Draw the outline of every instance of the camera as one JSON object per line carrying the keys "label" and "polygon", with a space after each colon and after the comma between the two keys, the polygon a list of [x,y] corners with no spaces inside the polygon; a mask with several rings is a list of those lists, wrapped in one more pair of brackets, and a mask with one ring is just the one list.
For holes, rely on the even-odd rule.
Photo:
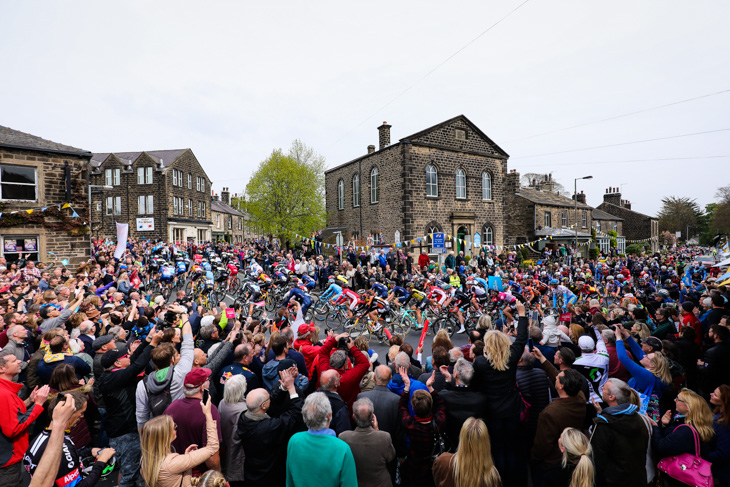
{"label": "camera", "polygon": [[161,324],[164,328],[170,327],[175,325],[178,319],[178,313],[174,311],[168,309],[165,313],[163,321]]}

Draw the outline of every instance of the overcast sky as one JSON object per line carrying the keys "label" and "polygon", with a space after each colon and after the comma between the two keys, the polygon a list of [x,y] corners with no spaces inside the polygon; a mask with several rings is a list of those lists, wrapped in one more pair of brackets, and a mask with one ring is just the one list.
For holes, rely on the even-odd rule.
{"label": "overcast sky", "polygon": [[[287,148],[296,137],[323,154],[330,168],[364,154],[368,144],[377,144],[377,126],[387,120],[394,141],[462,113],[510,154],[509,167],[522,172],[547,172],[572,191],[574,177],[592,175],[594,180],[578,182],[592,206],[600,204],[606,187],[618,185],[635,210],[652,214],[659,210],[662,195],[689,196],[702,205],[712,202],[717,187],[730,184],[730,92],[577,128],[559,130],[730,89],[730,1],[688,2],[661,0],[595,2],[529,0],[477,40],[473,40],[520,5],[524,0],[474,1],[288,1],[266,2],[221,1],[23,2],[0,0],[0,124],[94,152],[192,148],[219,192],[223,185],[241,193],[253,170],[276,148]],[[566,151],[724,129],[713,133],[573,152]]]}

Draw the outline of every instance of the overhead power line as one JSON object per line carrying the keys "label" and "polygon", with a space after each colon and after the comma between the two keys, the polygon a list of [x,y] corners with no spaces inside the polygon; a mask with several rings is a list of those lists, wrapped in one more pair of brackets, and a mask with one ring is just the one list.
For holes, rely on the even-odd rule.
{"label": "overhead power line", "polygon": [[568,163],[540,164],[536,164],[520,165],[520,168],[543,167],[565,166],[582,165],[611,164],[631,163],[638,162],[676,161],[685,160],[718,159],[716,158],[730,158],[730,155],[717,155],[713,156],[682,157],[670,158],[662,158],[640,159],[609,161],[591,161]]}
{"label": "overhead power line", "polygon": [[555,130],[515,139],[506,142],[506,143],[530,139],[553,134],[565,131],[590,125],[604,122],[626,117],[659,109],[681,104],[726,93],[730,93],[730,89],[720,91],[695,97],[657,106],[643,109],[623,114],[570,126]]}
{"label": "overhead power line", "polygon": [[336,145],[365,123],[371,119],[381,111],[389,106],[416,86],[448,62],[509,17],[526,4],[530,0],[525,0],[508,13],[479,34],[426,73],[420,78],[407,87],[376,110],[370,115],[355,126],[341,137],[336,140],[330,147]]}
{"label": "overhead power line", "polygon": [[518,156],[512,157],[509,159],[523,159],[537,157],[560,154],[598,149],[614,147],[648,142],[672,139],[693,136],[721,132],[726,131],[730,131],[730,128],[725,128],[723,129],[713,130],[687,134],[683,134],[657,138],[627,142],[598,146],[576,149],[553,152],[549,153],[537,154],[525,156]]}

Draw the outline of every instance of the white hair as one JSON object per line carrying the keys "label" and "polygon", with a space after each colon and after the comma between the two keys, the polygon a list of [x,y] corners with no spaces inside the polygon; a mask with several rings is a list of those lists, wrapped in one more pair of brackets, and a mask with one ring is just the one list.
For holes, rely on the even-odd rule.
{"label": "white hair", "polygon": [[245,377],[239,373],[231,377],[225,382],[224,397],[224,402],[230,405],[233,405],[238,403],[244,401],[246,392],[247,384]]}
{"label": "white hair", "polygon": [[302,410],[303,419],[308,428],[315,431],[327,428],[329,425],[332,412],[331,405],[326,395],[320,392],[315,392],[308,396],[305,401]]}

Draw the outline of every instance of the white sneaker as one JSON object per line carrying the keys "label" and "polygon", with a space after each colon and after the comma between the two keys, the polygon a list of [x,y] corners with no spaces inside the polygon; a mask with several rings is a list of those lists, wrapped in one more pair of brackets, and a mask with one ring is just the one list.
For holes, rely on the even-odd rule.
{"label": "white sneaker", "polygon": [[457,331],[457,334],[461,334],[466,332],[464,331],[466,331],[464,326],[460,326],[462,327]]}

